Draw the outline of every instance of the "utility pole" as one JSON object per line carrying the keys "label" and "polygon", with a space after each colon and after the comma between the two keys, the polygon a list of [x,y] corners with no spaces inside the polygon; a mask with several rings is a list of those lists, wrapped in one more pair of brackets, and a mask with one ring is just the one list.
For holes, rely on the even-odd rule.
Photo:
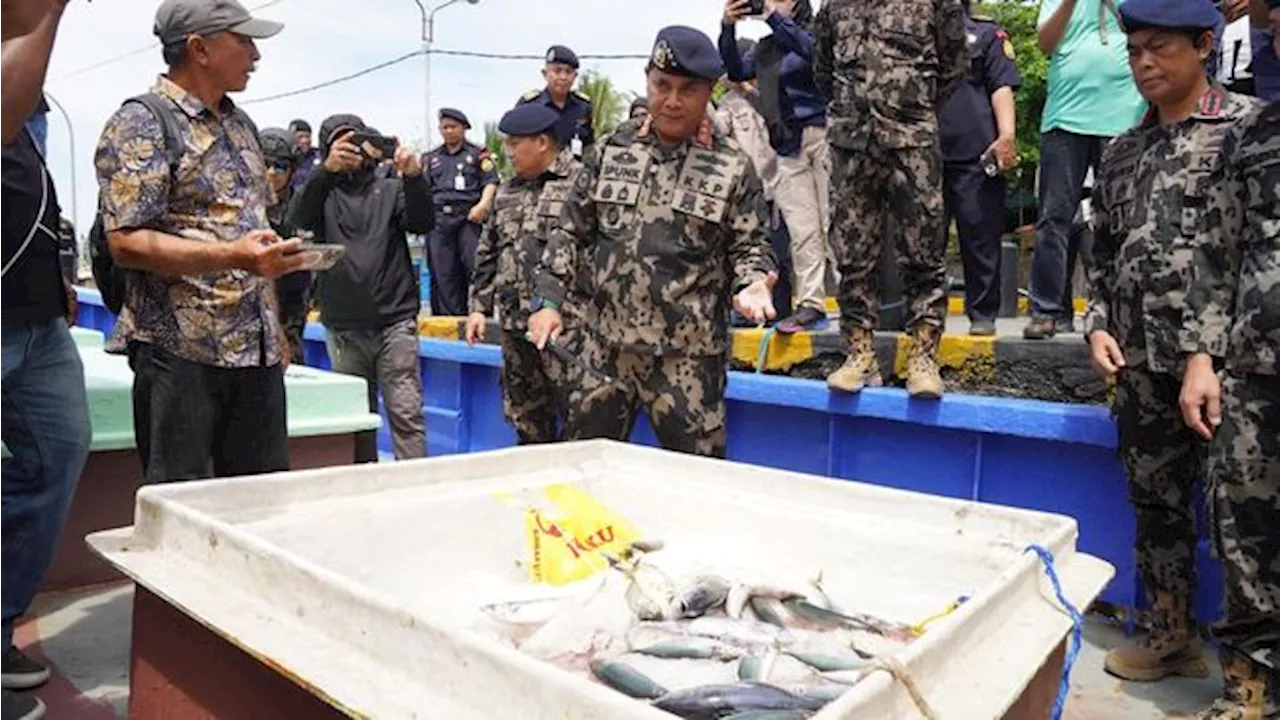
{"label": "utility pole", "polygon": [[[437,12],[461,0],[448,0],[436,6],[429,8],[423,4],[422,0],[413,0],[419,9],[421,17],[421,49],[424,60],[424,138],[425,148],[429,148],[431,144],[432,113],[431,106],[431,53],[434,40],[434,17]],[[469,4],[476,5],[480,0],[464,0]]]}

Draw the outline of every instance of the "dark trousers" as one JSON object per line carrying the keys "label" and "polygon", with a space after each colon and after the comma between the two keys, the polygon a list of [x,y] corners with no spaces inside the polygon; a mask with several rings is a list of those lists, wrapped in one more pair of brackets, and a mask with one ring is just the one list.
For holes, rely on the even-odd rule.
{"label": "dark trousers", "polygon": [[434,316],[463,316],[467,314],[468,291],[474,271],[476,253],[482,228],[479,224],[468,221],[464,215],[446,215],[437,213],[435,224],[428,238],[427,256],[430,273],[431,309]]}
{"label": "dark trousers", "polygon": [[185,360],[148,343],[132,343],[129,350],[130,365],[135,374],[132,396],[136,443],[147,483],[153,483],[243,475],[289,470],[289,455],[283,366],[236,368],[211,367]]}
{"label": "dark trousers", "polygon": [[965,162],[949,162],[945,164],[943,181],[944,201],[943,248],[946,244],[947,230],[955,220],[964,272],[966,314],[972,319],[995,319],[1000,305],[1000,280],[1001,232],[1003,228],[1003,211],[1006,186],[1003,176],[988,177],[977,159]]}
{"label": "dark trousers", "polygon": [[793,295],[792,280],[793,269],[790,251],[791,241],[788,228],[782,215],[771,202],[770,204],[771,228],[771,243],[778,265],[778,280],[772,291],[772,297],[778,320],[792,315],[792,299]]}
{"label": "dark trousers", "polygon": [[1083,183],[1089,167],[1097,175],[1102,151],[1111,138],[1076,134],[1061,130],[1052,130],[1041,137],[1041,174],[1039,184],[1039,217],[1037,225],[1037,239],[1032,262],[1030,288],[1033,316],[1070,319],[1074,313],[1069,301],[1072,254],[1069,245],[1073,222],[1084,195]]}

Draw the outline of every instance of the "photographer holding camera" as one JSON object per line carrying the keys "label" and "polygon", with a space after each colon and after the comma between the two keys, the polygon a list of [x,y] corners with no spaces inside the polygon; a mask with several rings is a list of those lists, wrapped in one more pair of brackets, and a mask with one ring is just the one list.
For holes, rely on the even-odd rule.
{"label": "photographer holding camera", "polygon": [[[820,327],[826,320],[824,283],[828,268],[827,232],[829,212],[830,159],[826,140],[827,100],[816,86],[812,70],[813,42],[811,27],[814,14],[809,0],[726,0],[718,46],[730,82],[756,81],[753,104],[764,118],[770,144],[778,156],[774,199],[788,227],[797,307],[793,315],[777,322],[777,331],[787,334]],[[747,17],[755,17],[766,22],[773,32],[752,48],[741,53],[736,36],[736,23]]]}
{"label": "photographer holding camera", "polygon": [[[369,411],[378,412],[378,388],[382,390],[397,459],[425,457],[426,445],[417,349],[418,284],[408,250],[407,233],[426,234],[433,228],[430,190],[416,153],[391,139],[372,132],[358,116],[343,113],[326,119],[319,130],[324,160],[293,200],[287,221],[296,228],[313,232],[317,243],[342,244],[347,255],[331,269],[319,274],[316,293],[327,335],[326,342],[334,371],[364,377],[369,383]],[[377,461],[376,433],[368,432],[357,437],[356,462]],[[390,155],[397,177],[378,177],[377,168]]]}

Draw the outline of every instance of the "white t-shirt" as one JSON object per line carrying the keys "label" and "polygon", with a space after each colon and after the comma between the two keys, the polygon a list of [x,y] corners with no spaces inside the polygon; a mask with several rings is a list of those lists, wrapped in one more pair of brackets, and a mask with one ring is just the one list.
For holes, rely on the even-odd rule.
{"label": "white t-shirt", "polygon": [[1252,58],[1250,38],[1250,23],[1248,14],[1227,25],[1224,31],[1221,46],[1221,61],[1218,67],[1219,80],[1225,83],[1252,77],[1248,69]]}

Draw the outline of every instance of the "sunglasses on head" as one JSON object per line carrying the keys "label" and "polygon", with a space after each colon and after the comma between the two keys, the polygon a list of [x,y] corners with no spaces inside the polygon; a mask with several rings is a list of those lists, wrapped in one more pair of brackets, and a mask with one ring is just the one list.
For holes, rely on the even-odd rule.
{"label": "sunglasses on head", "polygon": [[287,160],[277,160],[272,162],[271,167],[274,170],[278,172],[286,172],[292,167],[292,163]]}

